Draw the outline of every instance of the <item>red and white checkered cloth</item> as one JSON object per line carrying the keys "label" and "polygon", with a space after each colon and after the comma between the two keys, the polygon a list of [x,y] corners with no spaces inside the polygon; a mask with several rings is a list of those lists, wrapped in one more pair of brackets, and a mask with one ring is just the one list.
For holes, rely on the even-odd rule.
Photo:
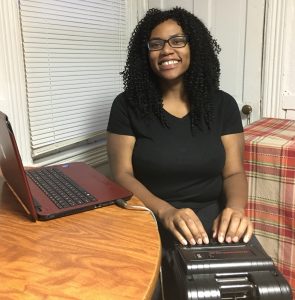
{"label": "red and white checkered cloth", "polygon": [[290,284],[295,296],[295,121],[291,120],[268,118],[264,118],[253,123],[245,128],[245,170],[247,175],[249,187],[249,198],[247,210],[248,214],[254,223],[255,233],[267,253],[271,256],[278,268],[283,274]]}

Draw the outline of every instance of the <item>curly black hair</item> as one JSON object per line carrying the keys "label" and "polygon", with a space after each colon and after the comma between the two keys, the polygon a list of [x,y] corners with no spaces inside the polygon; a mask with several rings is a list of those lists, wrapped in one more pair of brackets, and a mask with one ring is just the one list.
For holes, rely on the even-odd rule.
{"label": "curly black hair", "polygon": [[214,116],[213,106],[211,102],[211,96],[219,87],[220,67],[218,57],[220,50],[219,46],[206,27],[198,18],[183,8],[176,7],[169,10],[163,11],[156,9],[152,9],[148,10],[145,16],[137,25],[132,34],[129,44],[126,64],[123,72],[124,94],[130,106],[143,116],[153,113],[159,118],[163,125],[169,127],[163,113],[163,105],[162,92],[158,83],[157,77],[153,72],[149,64],[147,43],[154,28],[161,23],[169,19],[176,21],[183,31],[188,36],[190,51],[190,65],[183,78],[185,90],[187,94],[190,104],[190,111],[192,127],[196,126],[202,128],[203,120],[209,129],[210,124]]}

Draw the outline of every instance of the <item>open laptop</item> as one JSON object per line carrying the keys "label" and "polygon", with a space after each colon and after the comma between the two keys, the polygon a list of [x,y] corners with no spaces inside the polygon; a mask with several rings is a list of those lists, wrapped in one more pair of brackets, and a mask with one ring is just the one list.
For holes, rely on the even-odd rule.
{"label": "open laptop", "polygon": [[47,167],[36,168],[29,170],[25,170],[23,166],[11,125],[7,117],[4,113],[0,112],[0,166],[4,177],[11,190],[34,221],[39,220],[48,220],[76,213],[101,207],[112,204],[118,199],[128,200],[133,194],[115,183],[85,163],[80,162],[64,164]]}

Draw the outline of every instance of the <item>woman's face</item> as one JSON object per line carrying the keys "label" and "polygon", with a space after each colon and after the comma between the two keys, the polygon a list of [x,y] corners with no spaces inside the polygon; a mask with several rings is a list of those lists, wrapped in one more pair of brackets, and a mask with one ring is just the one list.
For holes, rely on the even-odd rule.
{"label": "woman's face", "polygon": [[[188,43],[184,47],[178,48],[174,48],[170,46],[168,42],[166,42],[162,50],[149,51],[149,59],[150,65],[153,71],[157,76],[166,81],[170,81],[181,80],[184,73],[188,70],[190,63],[190,49]],[[176,36],[184,36],[184,33],[181,27],[174,21],[174,20],[170,19],[158,25],[151,31],[150,41],[154,39],[168,40],[170,38]]]}

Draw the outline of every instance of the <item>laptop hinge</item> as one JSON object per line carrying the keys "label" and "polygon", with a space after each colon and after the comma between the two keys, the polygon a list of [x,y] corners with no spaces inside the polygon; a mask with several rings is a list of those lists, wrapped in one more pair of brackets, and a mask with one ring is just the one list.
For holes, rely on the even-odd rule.
{"label": "laptop hinge", "polygon": [[33,196],[33,202],[35,207],[38,211],[42,211],[42,206]]}

